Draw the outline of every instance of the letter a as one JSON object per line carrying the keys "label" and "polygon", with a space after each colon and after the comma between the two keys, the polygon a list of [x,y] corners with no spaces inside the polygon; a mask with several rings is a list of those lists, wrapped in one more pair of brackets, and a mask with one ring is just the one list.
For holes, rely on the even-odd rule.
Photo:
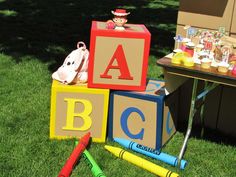
{"label": "letter a", "polygon": [[[91,127],[92,123],[91,117],[89,117],[92,111],[92,104],[88,100],[80,99],[65,98],[64,100],[67,101],[68,104],[67,109],[66,126],[65,126],[61,129],[66,130],[76,130],[83,131],[87,130]],[[74,118],[77,117],[78,117],[83,119],[84,125],[79,128],[75,128],[74,125]],[[80,113],[75,113],[74,111],[76,102],[79,102],[83,104],[84,106],[84,111]]]}
{"label": "letter a", "polygon": [[[107,67],[104,73],[99,76],[102,78],[106,78],[110,79],[113,77],[110,75],[108,75],[109,70],[112,69],[119,69],[121,75],[117,78],[122,79],[129,80],[133,80],[133,78],[130,74],[127,64],[124,52],[122,46],[123,45],[118,45],[118,46]],[[113,65],[115,58],[117,62],[117,65]]]}

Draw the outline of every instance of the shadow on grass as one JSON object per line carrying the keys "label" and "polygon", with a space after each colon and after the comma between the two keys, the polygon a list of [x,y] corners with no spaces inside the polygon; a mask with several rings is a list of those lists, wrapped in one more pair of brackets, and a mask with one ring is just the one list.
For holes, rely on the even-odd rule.
{"label": "shadow on grass", "polygon": [[175,34],[177,15],[178,5],[178,0],[165,1],[155,0],[150,1],[146,0],[113,1],[107,0],[98,1],[92,0],[9,0],[0,0],[0,52],[10,55],[18,62],[22,56],[31,55],[44,62],[51,62],[49,69],[51,71],[55,70],[63,62],[65,57],[71,50],[75,49],[77,41],[83,41],[89,46],[91,24],[92,20],[105,21],[112,18],[111,10],[118,8],[125,8],[131,13],[128,18],[129,23],[145,24],[151,33],[152,37],[150,54],[158,57],[162,57],[173,47],[174,43],[173,37]]}
{"label": "shadow on grass", "polygon": [[[202,139],[219,144],[222,144],[234,146],[236,147],[236,141],[235,137],[229,134],[226,134],[221,131],[207,127],[204,127],[204,132],[202,136],[201,133],[202,128],[200,125],[196,125],[195,123],[191,132],[191,137],[194,137],[198,139]],[[185,134],[187,129],[188,122],[186,121],[178,122],[178,127],[177,131],[181,132]]]}

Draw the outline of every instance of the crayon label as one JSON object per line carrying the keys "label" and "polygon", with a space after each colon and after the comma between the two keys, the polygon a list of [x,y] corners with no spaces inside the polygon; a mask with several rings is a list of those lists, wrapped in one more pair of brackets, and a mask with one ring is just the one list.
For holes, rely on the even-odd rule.
{"label": "crayon label", "polygon": [[94,168],[93,167],[92,163],[90,161],[87,157],[85,153],[83,153],[82,156],[90,169]]}
{"label": "crayon label", "polygon": [[161,153],[159,151],[152,148],[149,148],[149,147],[138,144],[137,143],[136,148],[147,152],[148,152],[158,155]]}

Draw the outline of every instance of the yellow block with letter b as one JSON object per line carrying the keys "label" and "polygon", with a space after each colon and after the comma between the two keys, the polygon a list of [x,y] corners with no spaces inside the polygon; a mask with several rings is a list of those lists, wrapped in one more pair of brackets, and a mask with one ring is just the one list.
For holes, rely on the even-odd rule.
{"label": "yellow block with letter b", "polygon": [[54,80],[53,80],[51,92],[51,101],[50,124],[50,138],[62,139],[69,138],[79,138],[83,136],[86,132],[91,132],[92,141],[97,142],[105,142],[106,135],[107,119],[108,109],[109,93],[109,89],[96,89],[88,88],[86,84],[84,85],[66,85]]}

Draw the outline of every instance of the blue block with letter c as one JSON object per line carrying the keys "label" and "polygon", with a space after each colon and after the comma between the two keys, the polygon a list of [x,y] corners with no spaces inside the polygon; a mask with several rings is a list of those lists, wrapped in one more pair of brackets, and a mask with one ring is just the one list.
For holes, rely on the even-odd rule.
{"label": "blue block with letter c", "polygon": [[110,139],[117,138],[123,138],[131,140],[135,142],[157,150],[161,150],[162,146],[169,140],[176,131],[174,122],[168,107],[169,106],[165,106],[165,100],[166,96],[164,91],[165,83],[164,81],[150,79],[147,82],[146,90],[142,92],[128,91],[113,91],[110,95],[108,129],[108,136]]}

